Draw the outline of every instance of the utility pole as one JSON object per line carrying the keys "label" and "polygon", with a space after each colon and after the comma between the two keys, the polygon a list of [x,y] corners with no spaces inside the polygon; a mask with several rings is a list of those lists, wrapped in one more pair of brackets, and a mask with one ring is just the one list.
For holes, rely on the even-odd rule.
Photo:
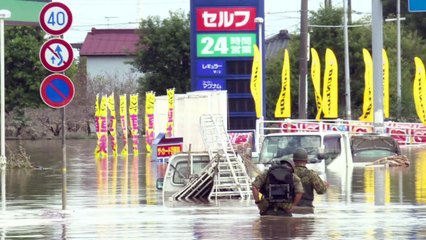
{"label": "utility pole", "polygon": [[346,2],[348,0],[343,0],[344,18],[344,52],[345,82],[345,91],[346,111],[346,118],[347,120],[351,120],[351,103],[350,88],[350,84],[349,63],[349,58],[348,27],[347,7]]}
{"label": "utility pole", "polygon": [[348,23],[351,24],[352,22],[352,7],[351,0],[348,0],[348,10],[347,8],[348,16]]}
{"label": "utility pole", "polygon": [[299,111],[299,119],[307,119],[307,110],[306,112],[307,104],[307,76],[306,78],[307,70],[307,46],[308,24],[308,0],[301,0],[301,31],[300,45],[299,68],[299,107],[298,105]]}
{"label": "utility pole", "polygon": [[383,13],[382,0],[372,0],[372,40],[373,74],[373,85],[374,119],[374,128],[376,133],[384,133],[384,122],[383,99],[383,67],[382,63],[383,61],[382,57],[383,41]]}
{"label": "utility pole", "polygon": [[397,0],[397,116],[399,120],[401,109],[401,44],[400,19],[400,0]]}
{"label": "utility pole", "polygon": [[0,110],[0,153],[0,159],[1,181],[1,193],[2,211],[4,212],[6,209],[6,163],[7,165],[6,156],[6,150],[5,145],[6,147],[5,134],[5,40],[4,31],[5,25],[4,23],[6,19],[11,17],[11,12],[5,9],[1,9],[0,12],[0,105],[1,103]]}

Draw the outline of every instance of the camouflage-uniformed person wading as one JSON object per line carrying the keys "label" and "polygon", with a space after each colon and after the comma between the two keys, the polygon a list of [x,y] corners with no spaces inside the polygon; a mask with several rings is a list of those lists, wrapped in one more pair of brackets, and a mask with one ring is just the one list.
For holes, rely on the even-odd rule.
{"label": "camouflage-uniformed person wading", "polygon": [[[292,214],[287,211],[292,208],[292,203],[269,203],[268,199],[264,196],[263,195],[259,202],[257,205],[261,215],[267,214],[268,210],[277,212],[279,210],[286,212],[287,212],[291,215]],[[253,182],[252,185],[258,189],[261,189],[264,184],[268,184],[267,181],[267,171],[264,171],[264,172],[258,175]],[[303,186],[299,177],[294,174],[293,173],[293,177],[294,187],[295,193],[304,193]]]}
{"label": "camouflage-uniformed person wading", "polygon": [[322,194],[326,192],[327,188],[326,184],[323,181],[315,171],[308,169],[304,166],[296,166],[295,173],[300,179],[303,185],[304,191],[304,193],[301,200],[298,205],[299,206],[313,207],[314,193],[313,191],[315,190],[317,194]]}

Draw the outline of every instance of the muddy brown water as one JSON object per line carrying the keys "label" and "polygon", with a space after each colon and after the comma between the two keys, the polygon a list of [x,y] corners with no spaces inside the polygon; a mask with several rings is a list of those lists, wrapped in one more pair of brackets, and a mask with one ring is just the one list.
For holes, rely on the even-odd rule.
{"label": "muddy brown water", "polygon": [[[67,140],[67,181],[66,210],[62,210],[62,150],[61,141],[49,140],[22,141],[34,165],[43,166],[47,170],[6,170],[6,199],[5,208],[0,213],[0,239],[260,239],[422,239],[426,239],[426,148],[415,148],[402,150],[410,159],[411,165],[407,168],[359,167],[326,172],[325,176],[329,184],[328,192],[324,195],[316,195],[314,203],[316,212],[307,214],[294,214],[293,218],[273,217],[260,217],[253,202],[249,200],[223,200],[207,202],[177,202],[163,199],[160,191],[156,189],[156,179],[165,172],[165,163],[151,161],[151,156],[142,152],[137,156],[96,159],[93,153],[96,144],[95,140]],[[8,146],[16,147],[17,141],[8,141]]]}

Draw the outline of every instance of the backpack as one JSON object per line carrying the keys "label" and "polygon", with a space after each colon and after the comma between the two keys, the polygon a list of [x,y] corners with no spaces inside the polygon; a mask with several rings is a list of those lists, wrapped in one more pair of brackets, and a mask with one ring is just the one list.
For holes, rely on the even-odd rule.
{"label": "backpack", "polygon": [[270,201],[268,202],[277,203],[292,203],[294,196],[294,189],[293,172],[290,168],[285,165],[281,164],[275,164],[277,165],[272,165],[269,169],[267,173],[266,181],[262,188],[260,192]]}

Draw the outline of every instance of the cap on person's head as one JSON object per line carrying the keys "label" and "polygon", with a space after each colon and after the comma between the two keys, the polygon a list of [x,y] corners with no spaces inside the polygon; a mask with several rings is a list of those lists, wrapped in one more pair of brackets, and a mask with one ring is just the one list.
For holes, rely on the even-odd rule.
{"label": "cap on person's head", "polygon": [[306,150],[302,148],[298,148],[293,154],[293,161],[306,161],[308,160],[308,156]]}

